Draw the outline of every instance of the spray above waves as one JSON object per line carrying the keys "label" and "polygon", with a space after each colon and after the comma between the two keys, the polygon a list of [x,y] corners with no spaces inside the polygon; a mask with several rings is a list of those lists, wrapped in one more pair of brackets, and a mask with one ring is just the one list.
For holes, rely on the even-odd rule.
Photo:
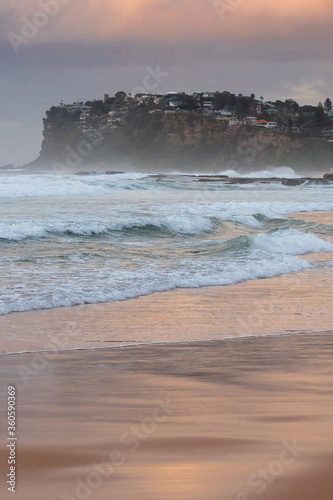
{"label": "spray above waves", "polygon": [[[125,191],[143,192],[159,192],[177,190],[201,192],[231,188],[227,185],[223,187],[220,183],[208,182],[210,176],[216,177],[216,174],[202,174],[206,179],[198,179],[199,174],[188,176],[182,174],[170,176],[161,174],[152,176],[145,173],[132,173],[108,175],[102,173],[83,176],[72,174],[42,174],[0,175],[0,199],[13,198],[79,197],[96,196],[114,196]],[[280,167],[267,170],[255,171],[248,173],[240,173],[230,169],[219,174],[234,177],[259,179],[276,178],[298,178],[294,171],[288,167]]]}
{"label": "spray above waves", "polygon": [[265,179],[272,178],[286,178],[290,179],[295,178],[301,178],[301,176],[295,173],[293,169],[289,167],[272,167],[266,170],[253,171],[244,173],[245,172],[239,172],[232,170],[221,171],[218,175],[224,175],[235,178],[239,177],[242,178],[261,178]]}
{"label": "spray above waves", "polygon": [[30,198],[53,197],[76,197],[106,195],[116,190],[148,190],[151,186],[140,183],[140,179],[148,177],[146,174],[134,173],[129,174],[117,174],[112,176],[106,175],[94,175],[81,177],[73,174],[34,174],[14,176],[1,176],[0,191],[0,198]]}

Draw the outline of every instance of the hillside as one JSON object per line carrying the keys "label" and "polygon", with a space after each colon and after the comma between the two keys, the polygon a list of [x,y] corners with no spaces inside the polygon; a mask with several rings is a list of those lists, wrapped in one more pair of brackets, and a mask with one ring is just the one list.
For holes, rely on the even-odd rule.
{"label": "hillside", "polygon": [[289,166],[300,172],[316,172],[329,171],[333,164],[333,143],[321,137],[317,137],[310,133],[305,134],[293,133],[287,128],[274,129],[258,126],[245,125],[239,121],[231,126],[227,119],[198,112],[185,112],[161,109],[153,105],[134,105],[125,101],[120,104],[110,105],[106,110],[101,104],[98,110],[96,102],[89,106],[70,109],[60,107],[50,108],[44,121],[44,138],[39,158],[29,166],[33,168],[84,170],[91,167],[99,169],[128,169],[149,170],[218,171],[232,169],[243,172],[268,166]]}

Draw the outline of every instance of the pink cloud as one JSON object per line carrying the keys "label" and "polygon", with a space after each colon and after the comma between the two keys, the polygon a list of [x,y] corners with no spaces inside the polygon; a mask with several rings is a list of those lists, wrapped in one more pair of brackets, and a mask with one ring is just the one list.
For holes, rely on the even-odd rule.
{"label": "pink cloud", "polygon": [[299,40],[317,37],[328,39],[332,36],[330,23],[333,13],[333,4],[331,0],[319,0],[308,2],[301,0],[114,0],[26,0],[14,6],[8,6],[8,0],[0,0],[0,16],[10,14],[11,21],[8,30],[19,33],[23,15],[31,20],[41,8],[49,3],[58,2],[58,12],[31,42],[35,44],[57,41],[77,41],[91,43],[112,40],[157,40],[161,41],[206,40],[236,41],[278,39]]}

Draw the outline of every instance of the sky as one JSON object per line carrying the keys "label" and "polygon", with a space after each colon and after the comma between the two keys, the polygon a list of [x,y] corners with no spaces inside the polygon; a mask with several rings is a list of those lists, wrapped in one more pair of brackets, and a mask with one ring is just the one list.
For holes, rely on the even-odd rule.
{"label": "sky", "polygon": [[36,158],[41,148],[44,112],[53,105],[81,100],[102,99],[105,92],[111,95],[120,90],[132,93],[143,90],[159,93],[170,91],[230,91],[237,94],[263,96],[267,100],[294,98],[300,103],[316,104],[328,97],[333,98],[333,31],[330,26],[333,15],[333,0],[47,0],[0,0],[0,165],[11,163],[19,166]]}

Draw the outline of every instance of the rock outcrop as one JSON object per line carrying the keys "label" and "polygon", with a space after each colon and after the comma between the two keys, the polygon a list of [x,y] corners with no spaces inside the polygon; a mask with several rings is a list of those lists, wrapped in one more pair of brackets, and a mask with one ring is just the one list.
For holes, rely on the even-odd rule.
{"label": "rock outcrop", "polygon": [[133,113],[129,112],[120,125],[111,127],[106,134],[105,125],[98,127],[98,121],[89,129],[85,129],[78,117],[64,114],[53,115],[49,112],[44,122],[44,138],[39,158],[31,164],[31,168],[51,168],[55,170],[65,169],[77,172],[89,169],[97,171],[134,169],[144,171],[169,171],[176,170],[185,172],[204,171],[219,173],[223,170],[235,170],[242,173],[263,169],[269,166],[288,166],[297,171],[304,172],[322,171],[330,168],[333,163],[333,144],[323,139],[304,137],[300,134],[285,133],[251,126],[229,126],[226,121],[218,120],[195,113],[167,115],[161,112],[151,114],[144,110],[136,109]]}

